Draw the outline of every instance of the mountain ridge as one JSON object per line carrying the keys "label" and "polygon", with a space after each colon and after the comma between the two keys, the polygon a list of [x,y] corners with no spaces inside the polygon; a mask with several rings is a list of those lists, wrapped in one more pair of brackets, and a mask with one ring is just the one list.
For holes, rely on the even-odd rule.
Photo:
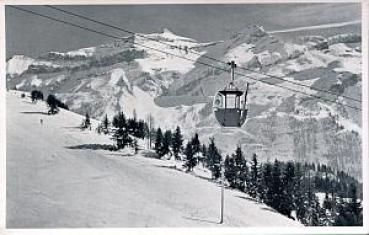
{"label": "mountain ridge", "polygon": [[[222,150],[234,149],[236,144],[241,144],[247,152],[255,152],[265,160],[276,157],[288,159],[305,159],[309,161],[321,160],[340,169],[348,163],[348,172],[360,178],[361,150],[361,118],[359,114],[345,107],[282,89],[266,83],[279,85],[346,104],[356,105],[358,104],[343,97],[316,91],[266,76],[259,73],[270,74],[305,85],[361,99],[361,35],[343,34],[328,38],[316,36],[302,38],[300,44],[286,42],[268,33],[260,26],[250,26],[225,41],[202,43],[177,35],[168,30],[158,33],[128,37],[124,40],[88,49],[59,54],[55,52],[41,57],[21,73],[8,73],[7,83],[8,87],[26,90],[40,89],[57,95],[75,111],[81,113],[90,112],[91,116],[99,118],[108,113],[110,117],[122,109],[130,116],[135,110],[141,118],[151,114],[158,121],[157,126],[173,129],[178,124],[190,135],[198,131],[202,141],[214,136]],[[209,67],[176,57],[183,57],[228,69],[223,63],[211,61],[206,57],[214,57],[226,62],[232,59],[242,67],[250,68],[250,71],[238,70],[238,72],[252,77],[252,79],[236,75],[236,85],[244,90],[246,82],[251,83],[249,101],[250,117],[242,131],[234,130],[227,134],[222,134],[212,114],[212,96],[226,85],[230,76],[228,72],[218,69],[213,70]],[[282,142],[273,137],[286,132],[286,136]],[[342,144],[340,152],[331,152],[336,144]],[[163,53],[146,48],[144,46],[157,48],[164,51]],[[312,144],[314,138],[321,143]],[[324,134],[322,130],[332,130]],[[172,102],[179,96],[178,102]]]}

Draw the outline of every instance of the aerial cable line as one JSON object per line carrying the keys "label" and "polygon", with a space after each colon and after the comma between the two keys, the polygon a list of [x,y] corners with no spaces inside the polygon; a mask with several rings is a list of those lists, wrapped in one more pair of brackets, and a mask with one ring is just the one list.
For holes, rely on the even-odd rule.
{"label": "aerial cable line", "polygon": [[343,95],[341,93],[341,95],[333,91],[327,90],[322,89],[299,83],[294,81],[284,79],[281,77],[262,72],[247,68],[243,67],[238,67],[241,69],[255,73],[262,75],[285,82],[300,86],[312,89],[312,90],[329,93],[338,97],[343,97],[347,99],[361,103],[362,103],[362,100],[353,98],[349,96]]}
{"label": "aerial cable line", "polygon": [[[89,21],[105,26],[124,32],[140,37],[160,43],[168,46],[173,47],[173,45],[171,44],[153,39],[144,35],[139,34],[130,30],[128,30],[124,28],[116,26],[97,20],[78,14],[50,5],[46,5],[44,6],[64,13],[73,16]],[[358,102],[363,102],[359,99],[356,99],[345,95],[339,94],[333,91],[321,89],[319,88],[313,87],[293,81],[284,79],[282,77],[266,73],[252,69],[244,67],[239,67],[239,68],[244,70],[262,75],[279,80],[285,82],[300,86],[309,88],[316,91],[325,92],[334,95],[346,98],[347,99]],[[195,51],[191,51],[186,50],[186,52],[187,52],[218,62],[225,64],[227,64],[228,63],[219,59],[204,55]],[[177,48],[181,50],[183,49],[181,48]]]}
{"label": "aerial cable line", "polygon": [[75,27],[82,29],[99,34],[104,36],[113,38],[122,40],[123,38],[116,36],[111,35],[92,29],[82,26],[69,22],[57,19],[56,18],[41,14],[34,11],[28,10],[18,7],[11,5],[6,6],[12,8],[31,14],[41,17],[46,18],[50,20],[62,23]]}
{"label": "aerial cable line", "polygon": [[[105,36],[111,38],[122,40],[129,40],[126,38],[120,37],[112,35],[102,32],[86,27],[82,26],[66,21],[62,20],[35,12],[31,10],[27,10],[19,7],[9,5],[8,7],[16,9],[20,11],[26,12],[37,16],[61,23],[75,27],[91,32]],[[250,76],[238,73],[234,73],[237,75],[242,76],[255,81],[259,81],[268,85],[279,87],[283,89],[289,90],[293,92],[298,93],[325,101],[333,103],[353,109],[361,112],[361,108],[341,103],[337,101],[326,99],[322,97],[304,92],[299,90],[296,90],[277,84],[270,83],[266,81],[257,79]],[[223,71],[230,72],[230,70],[212,65],[204,62],[177,55],[172,53],[163,51],[159,49],[151,47],[132,41],[130,43],[138,45],[142,47],[163,53],[167,54],[186,60],[199,64],[207,66],[218,69]]]}

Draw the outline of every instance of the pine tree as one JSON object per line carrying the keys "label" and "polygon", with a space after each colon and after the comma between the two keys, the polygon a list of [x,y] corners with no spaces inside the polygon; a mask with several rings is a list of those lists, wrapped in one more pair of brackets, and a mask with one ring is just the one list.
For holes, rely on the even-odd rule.
{"label": "pine tree", "polygon": [[123,112],[119,112],[121,113],[117,113],[119,114],[113,117],[112,125],[116,128],[125,128],[126,126],[126,120],[125,116]]}
{"label": "pine tree", "polygon": [[122,149],[131,144],[132,142],[132,140],[128,133],[127,129],[125,128],[120,128],[116,130],[113,136],[117,143],[117,147],[118,149]]}
{"label": "pine tree", "polygon": [[172,142],[172,149],[176,160],[180,160],[179,154],[181,151],[183,147],[183,135],[181,134],[181,130],[179,126],[177,126],[177,127],[174,134],[173,133]]}
{"label": "pine tree", "polygon": [[304,169],[301,163],[296,163],[295,172],[295,184],[294,188],[296,211],[296,216],[298,220],[302,221],[305,216],[306,211],[305,202],[304,204],[305,199],[304,188],[303,189],[304,175]]}
{"label": "pine tree", "polygon": [[242,150],[240,146],[237,146],[234,157],[235,165],[236,180],[235,181],[235,187],[240,190],[243,191],[245,190],[245,186],[247,179],[247,172],[248,172],[246,160],[243,154]]}
{"label": "pine tree", "polygon": [[281,175],[280,168],[280,164],[278,160],[275,160],[272,170],[272,189],[271,187],[272,199],[271,206],[275,209],[279,211],[280,207],[281,197],[282,188]]}
{"label": "pine tree", "polygon": [[227,154],[224,163],[224,175],[229,184],[230,187],[233,188],[237,188],[236,179],[237,178],[235,166],[235,162],[234,157],[231,157],[228,155]]}
{"label": "pine tree", "polygon": [[258,175],[257,180],[257,198],[258,198],[260,202],[264,202],[266,198],[266,189],[263,183],[263,165],[264,164],[260,163]]}
{"label": "pine tree", "polygon": [[349,210],[352,214],[352,218],[353,222],[349,225],[358,226],[362,226],[363,222],[361,208],[360,209],[360,204],[358,201],[357,193],[357,189],[356,185],[352,183],[350,186],[350,195],[351,201],[349,204]]}
{"label": "pine tree", "polygon": [[322,212],[319,202],[319,201],[314,192],[314,188],[311,186],[312,182],[311,171],[315,169],[315,164],[310,164],[312,165],[307,165],[307,174],[308,172],[307,181],[307,191],[305,194],[304,204],[305,208],[305,214],[303,220],[302,218],[302,223],[309,226],[317,226],[321,225],[320,223],[320,219]]}
{"label": "pine tree", "polygon": [[201,152],[201,145],[199,139],[198,133],[196,133],[194,137],[193,137],[191,141],[192,147],[193,150],[195,154]]}
{"label": "pine tree", "polygon": [[205,159],[208,153],[207,152],[207,148],[205,144],[203,144],[201,150],[202,156],[203,157],[199,159],[200,163],[201,161],[202,167],[205,167],[206,159]]}
{"label": "pine tree", "polygon": [[331,210],[332,209],[331,204],[331,200],[329,198],[328,193],[326,193],[325,196],[323,203],[323,208],[327,210]]}
{"label": "pine tree", "polygon": [[101,126],[104,131],[105,134],[108,134],[109,132],[110,121],[109,120],[107,115],[107,113],[102,121]]}
{"label": "pine tree", "polygon": [[280,208],[280,212],[285,215],[289,217],[291,216],[291,211],[295,208],[294,203],[294,191],[295,181],[294,183],[295,177],[295,169],[293,161],[289,161],[286,166],[286,168],[283,174],[282,179],[283,188],[281,197]]}
{"label": "pine tree", "polygon": [[43,95],[42,91],[34,90],[31,91],[31,96],[32,102],[34,102],[38,100],[43,100]]}
{"label": "pine tree", "polygon": [[170,153],[170,147],[172,143],[171,144],[172,140],[172,134],[170,130],[167,130],[164,134],[162,146],[162,154],[163,156]]}
{"label": "pine tree", "polygon": [[217,179],[220,177],[221,173],[221,156],[216,146],[215,145],[214,138],[210,138],[210,143],[208,148],[207,163],[208,166],[212,173],[212,177],[213,179]]}
{"label": "pine tree", "polygon": [[31,91],[31,98],[32,102],[35,102],[37,99],[37,92],[38,91],[35,90]]}
{"label": "pine tree", "polygon": [[136,133],[135,132],[137,138],[142,139],[146,138],[145,137],[146,125],[144,121],[143,120],[139,120],[137,124],[137,128]]}
{"label": "pine tree", "polygon": [[305,224],[309,226],[320,226],[320,217],[322,213],[320,207],[318,198],[314,195],[311,195],[309,204],[306,215],[306,220]]}
{"label": "pine tree", "polygon": [[131,118],[127,120],[127,127],[128,131],[131,135],[136,136],[137,134],[137,124],[136,119],[133,119]]}
{"label": "pine tree", "polygon": [[196,165],[196,157],[194,156],[194,152],[193,147],[191,143],[187,143],[185,150],[186,159],[185,162],[186,171],[192,171],[193,169]]}
{"label": "pine tree", "polygon": [[331,200],[328,195],[328,193],[326,193],[325,196],[323,203],[322,210],[323,213],[321,217],[321,225],[326,226],[332,226],[334,222],[333,213],[332,215],[331,208],[332,210],[331,204]]}
{"label": "pine tree", "polygon": [[330,181],[328,175],[328,170],[326,165],[324,164],[322,165],[321,166],[321,171],[324,172],[324,187],[325,197],[323,202],[322,209],[324,213],[321,220],[322,220],[322,225],[327,226],[332,226],[334,222],[334,218],[333,203],[333,198],[329,198],[329,191]]}
{"label": "pine tree", "polygon": [[82,124],[81,128],[84,129],[91,127],[91,123],[89,114],[87,113],[86,112],[85,118],[82,123]]}
{"label": "pine tree", "polygon": [[265,197],[264,201],[267,205],[271,206],[272,204],[273,195],[272,188],[272,166],[268,161],[265,165],[265,166],[263,169],[263,183],[265,191]]}
{"label": "pine tree", "polygon": [[192,139],[191,142],[193,152],[195,157],[196,157],[196,161],[199,161],[197,160],[202,159],[201,152],[201,143],[200,143],[198,134],[196,133]]}
{"label": "pine tree", "polygon": [[154,148],[157,154],[161,157],[164,155],[163,152],[163,135],[161,129],[162,128],[158,128],[156,132],[155,141],[155,146]]}
{"label": "pine tree", "polygon": [[255,154],[254,153],[252,158],[251,173],[251,182],[250,195],[254,198],[258,197],[257,196],[258,186],[258,174],[259,174],[258,170],[258,166],[257,155]]}
{"label": "pine tree", "polygon": [[47,98],[46,102],[49,107],[48,115],[49,114],[55,114],[59,111],[58,106],[58,101],[55,96],[50,94]]}

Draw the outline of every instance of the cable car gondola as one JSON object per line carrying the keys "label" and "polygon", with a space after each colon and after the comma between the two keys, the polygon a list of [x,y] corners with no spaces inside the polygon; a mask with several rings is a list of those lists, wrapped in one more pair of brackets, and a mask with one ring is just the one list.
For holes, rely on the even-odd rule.
{"label": "cable car gondola", "polygon": [[[238,89],[234,84],[234,69],[236,65],[234,61],[228,63],[231,67],[231,73],[232,79],[228,86],[222,90],[218,91],[214,98],[213,107],[214,113],[217,120],[221,126],[226,127],[241,127],[245,123],[247,115],[246,103],[248,90],[248,82],[247,84],[245,92]],[[242,101],[242,97],[244,97]]]}

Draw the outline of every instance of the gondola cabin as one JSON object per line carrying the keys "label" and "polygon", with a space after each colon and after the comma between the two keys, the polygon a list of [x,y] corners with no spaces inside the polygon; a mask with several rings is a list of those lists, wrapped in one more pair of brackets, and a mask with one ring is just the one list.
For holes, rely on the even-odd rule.
{"label": "gondola cabin", "polygon": [[221,126],[226,127],[241,127],[245,123],[247,115],[246,102],[247,95],[248,89],[248,83],[245,92],[239,90],[234,86],[233,82],[234,78],[234,74],[233,70],[235,66],[234,61],[230,62],[232,70],[232,82],[230,82],[229,86],[222,90],[218,91],[214,98],[213,107],[215,117]]}
{"label": "gondola cabin", "polygon": [[247,110],[245,106],[246,104],[246,97],[242,100],[244,92],[236,89],[232,90],[228,89],[223,89],[225,90],[218,91],[215,97],[213,107],[215,116],[220,125],[226,127],[241,127],[245,123],[247,114]]}

